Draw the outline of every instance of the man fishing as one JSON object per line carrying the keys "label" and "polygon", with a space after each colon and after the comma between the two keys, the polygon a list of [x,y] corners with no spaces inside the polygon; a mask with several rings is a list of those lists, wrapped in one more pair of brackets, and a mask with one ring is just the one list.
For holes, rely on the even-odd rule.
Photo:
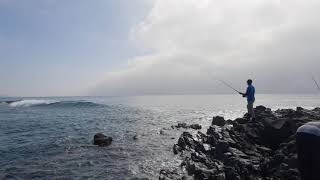
{"label": "man fishing", "polygon": [[255,115],[253,105],[255,101],[255,89],[253,85],[252,87],[252,82],[254,82],[250,79],[248,79],[247,82],[248,86],[246,92],[247,93],[243,93],[234,88],[233,87],[222,80],[219,81],[236,92],[242,95],[242,96],[247,98],[247,102],[248,102],[247,106],[249,118],[251,118],[251,120],[255,120]]}
{"label": "man fishing", "polygon": [[247,108],[249,116],[250,119],[251,117],[251,120],[255,120],[255,115],[253,105],[255,101],[255,89],[253,85],[252,84],[253,81],[250,78],[248,81],[247,79],[247,83],[248,87],[247,88],[246,93],[239,92],[242,96],[247,98]]}

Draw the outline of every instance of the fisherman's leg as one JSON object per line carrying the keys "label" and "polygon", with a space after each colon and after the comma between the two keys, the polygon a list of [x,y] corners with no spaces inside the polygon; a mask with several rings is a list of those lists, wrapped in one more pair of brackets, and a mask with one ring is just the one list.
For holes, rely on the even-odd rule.
{"label": "fisherman's leg", "polygon": [[311,180],[312,176],[311,169],[312,157],[311,153],[312,145],[312,141],[309,134],[305,133],[297,133],[296,136],[296,140],[298,159],[298,167],[300,172],[301,180]]}
{"label": "fisherman's leg", "polygon": [[253,106],[253,102],[248,102],[248,111],[250,115],[250,116],[253,120],[255,117]]}
{"label": "fisherman's leg", "polygon": [[249,102],[248,101],[247,108],[248,118],[251,118],[251,115]]}
{"label": "fisherman's leg", "polygon": [[252,107],[251,105],[252,110],[251,108],[252,112],[252,118],[255,119],[254,105],[254,102],[252,102]]}
{"label": "fisherman's leg", "polygon": [[318,136],[313,136],[314,145],[312,149],[312,158],[313,156],[312,161],[313,161],[312,164],[312,180],[319,180],[320,178],[320,153],[319,155],[320,151],[320,137]]}

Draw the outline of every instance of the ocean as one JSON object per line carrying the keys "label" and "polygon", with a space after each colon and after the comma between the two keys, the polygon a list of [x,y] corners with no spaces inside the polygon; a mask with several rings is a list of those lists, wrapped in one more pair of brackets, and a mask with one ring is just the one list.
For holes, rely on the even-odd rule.
{"label": "ocean", "polygon": [[[158,179],[160,169],[173,168],[178,168],[181,161],[178,156],[172,154],[172,145],[177,142],[179,135],[184,131],[195,131],[188,129],[172,129],[171,126],[183,122],[190,124],[197,123],[203,126],[201,131],[205,132],[210,123],[213,116],[221,115],[228,119],[234,119],[243,115],[246,110],[246,100],[236,95],[183,95],[116,97],[59,97],[23,98],[19,101],[9,104],[0,102],[0,179],[122,179],[141,178]],[[281,108],[295,108],[299,106],[310,109],[316,107],[320,107],[320,94],[298,95],[275,95],[257,94],[255,105],[263,105],[274,110]],[[93,146],[93,135],[99,132],[113,138],[113,145],[106,147]],[[2,98],[0,101],[8,100],[8,98]],[[138,139],[134,140],[136,134]]]}

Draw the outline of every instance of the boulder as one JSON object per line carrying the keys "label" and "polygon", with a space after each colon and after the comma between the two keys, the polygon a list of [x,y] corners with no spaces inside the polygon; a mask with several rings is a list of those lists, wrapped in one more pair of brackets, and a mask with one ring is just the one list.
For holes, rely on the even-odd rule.
{"label": "boulder", "polygon": [[197,124],[194,124],[188,125],[185,123],[178,123],[178,124],[174,126],[173,124],[171,127],[172,129],[176,128],[180,129],[179,128],[189,129],[189,128],[193,129],[198,130],[202,128],[201,125]]}
{"label": "boulder", "polygon": [[201,125],[197,124],[193,124],[189,126],[189,127],[193,129],[198,130],[202,128]]}
{"label": "boulder", "polygon": [[175,127],[178,128],[187,128],[187,124],[185,123],[177,123],[179,124]]}
{"label": "boulder", "polygon": [[111,145],[112,141],[113,141],[112,138],[113,137],[109,137],[101,133],[98,133],[94,135],[94,145],[103,146],[107,146]]}
{"label": "boulder", "polygon": [[166,135],[165,131],[162,129],[159,131],[160,136],[161,135]]}
{"label": "boulder", "polygon": [[261,106],[258,106],[254,109],[257,111],[266,111],[268,109],[264,106],[260,105]]}
{"label": "boulder", "polygon": [[223,126],[227,123],[226,122],[224,118],[220,116],[216,116],[214,117],[213,117],[212,121],[212,125]]}
{"label": "boulder", "polygon": [[276,149],[283,142],[289,137],[296,132],[295,123],[295,122],[290,119],[285,118],[271,119],[266,119],[268,118],[264,119],[264,128],[261,132],[261,141],[264,145],[273,149]]}
{"label": "boulder", "polygon": [[182,151],[182,149],[178,144],[174,144],[173,149],[173,153],[176,154],[177,154]]}
{"label": "boulder", "polygon": [[248,122],[250,120],[247,118],[238,118],[234,120],[236,122],[240,124],[244,124]]}
{"label": "boulder", "polygon": [[296,110],[297,111],[303,111],[305,109],[301,107],[297,107]]}
{"label": "boulder", "polygon": [[133,136],[132,139],[134,140],[138,140],[138,135],[137,134]]}

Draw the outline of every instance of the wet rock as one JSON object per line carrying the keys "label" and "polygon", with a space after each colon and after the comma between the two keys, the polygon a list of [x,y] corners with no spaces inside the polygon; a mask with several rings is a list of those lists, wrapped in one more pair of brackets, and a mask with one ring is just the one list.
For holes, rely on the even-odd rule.
{"label": "wet rock", "polygon": [[234,167],[226,167],[225,170],[225,179],[228,180],[240,180],[241,178],[237,171]]}
{"label": "wet rock", "polygon": [[217,117],[213,117],[212,121],[212,125],[223,126],[227,123],[226,122],[223,117],[219,116],[215,116]]}
{"label": "wet rock", "polygon": [[178,128],[187,128],[187,124],[185,123],[177,123],[179,124],[174,127]]}
{"label": "wet rock", "polygon": [[250,120],[246,118],[238,118],[234,120],[236,121],[234,122],[236,122],[240,124],[244,124],[248,122]]}
{"label": "wet rock", "polygon": [[201,125],[197,124],[193,124],[189,126],[189,127],[193,129],[198,130],[202,128]]}
{"label": "wet rock", "polygon": [[133,140],[138,140],[138,135],[135,135],[131,138],[133,138]]}
{"label": "wet rock", "polygon": [[[282,109],[274,111],[263,106],[259,106],[255,109],[257,118],[254,122],[242,117],[230,122],[226,122],[223,117],[213,117],[212,124],[207,130],[206,134],[199,132],[192,134],[185,132],[180,136],[177,143],[173,147],[174,154],[179,154],[183,160],[181,164],[194,179],[210,179],[233,180],[282,180],[286,179],[291,180],[299,180],[299,172],[297,169],[297,156],[295,142],[295,133],[298,127],[309,121],[313,121],[320,120],[320,108],[309,110],[299,107],[295,110],[289,109]],[[183,179],[179,175],[175,175],[172,179]]]}
{"label": "wet rock", "polygon": [[160,136],[161,135],[166,135],[165,131],[162,129],[159,131]]}
{"label": "wet rock", "polygon": [[201,125],[197,124],[194,124],[188,125],[185,123],[178,123],[177,125],[173,126],[171,126],[172,129],[176,128],[180,129],[179,128],[189,129],[189,128],[193,129],[198,130],[202,128]]}
{"label": "wet rock", "polygon": [[230,147],[227,141],[220,141],[216,144],[215,149],[216,151],[216,155],[218,159],[222,159],[222,157],[221,157],[224,153],[228,151],[229,147]]}
{"label": "wet rock", "polygon": [[208,144],[203,143],[203,144],[200,145],[203,147],[203,152],[206,152],[204,153],[209,152],[211,151],[211,146]]}
{"label": "wet rock", "polygon": [[182,151],[182,149],[179,145],[175,144],[174,143],[173,149],[173,153],[176,154],[177,154]]}
{"label": "wet rock", "polygon": [[112,137],[105,136],[105,135],[101,133],[98,133],[94,135],[94,145],[103,146],[107,146],[111,145],[112,141],[113,141],[112,138]]}
{"label": "wet rock", "polygon": [[225,174],[224,173],[220,173],[220,174],[215,175],[214,174],[213,179],[218,180],[225,180],[226,178],[225,179]]}
{"label": "wet rock", "polygon": [[259,105],[261,106],[258,106],[254,109],[257,111],[266,111],[268,109],[266,107]]}
{"label": "wet rock", "polygon": [[178,177],[180,176],[177,172],[177,170],[167,170],[161,169],[160,171],[159,180],[166,180],[179,179],[183,179]]}
{"label": "wet rock", "polygon": [[194,180],[194,178],[189,177],[191,176],[186,177],[188,176],[184,176],[180,179],[183,180]]}
{"label": "wet rock", "polygon": [[278,147],[283,141],[296,132],[295,124],[293,123],[295,122],[290,119],[284,118],[280,118],[276,119],[264,119],[264,127],[262,131],[261,132],[261,142],[265,145],[274,149],[278,148]]}
{"label": "wet rock", "polygon": [[194,140],[192,135],[188,132],[183,132],[183,133],[178,140],[178,146],[182,149],[180,150],[185,150],[187,148],[194,148],[195,146],[195,140]]}

